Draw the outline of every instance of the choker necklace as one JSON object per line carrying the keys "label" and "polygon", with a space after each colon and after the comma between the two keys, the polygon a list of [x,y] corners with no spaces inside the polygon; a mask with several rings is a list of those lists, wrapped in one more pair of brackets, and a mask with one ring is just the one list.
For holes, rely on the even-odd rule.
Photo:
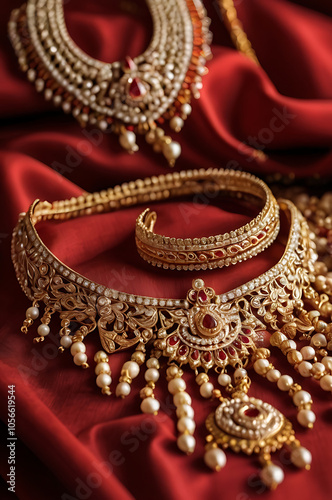
{"label": "choker necklace", "polygon": [[[229,175],[231,185],[235,178],[250,175],[239,172],[214,169],[202,169],[171,174],[123,184],[112,189],[52,203],[35,201],[26,214],[21,214],[12,238],[12,258],[19,283],[32,304],[27,310],[22,332],[27,333],[30,326],[41,316],[36,342],[43,341],[49,333],[52,314],[60,315],[60,351],[69,349],[76,365],[88,368],[84,338],[94,331],[98,332],[104,350],[94,355],[96,382],[103,394],[109,395],[112,381],[109,356],[120,350],[134,348],[130,360],[124,363],[115,392],[117,396],[126,397],[131,391],[132,380],[139,375],[140,367],[146,362],[145,385],[140,391],[142,412],[156,414],[160,405],[153,392],[161,373],[163,360],[167,362],[166,376],[176,409],[179,449],[190,455],[195,449],[195,425],[191,399],[182,376],[185,368],[193,370],[202,398],[215,400],[219,405],[206,419],[207,434],[204,462],[217,471],[225,465],[226,457],[223,449],[258,455],[262,466],[261,479],[268,486],[274,489],[284,478],[283,470],[272,462],[271,453],[285,445],[289,448],[292,462],[298,467],[310,468],[311,455],[296,439],[290,422],[276,408],[247,394],[251,383],[248,372],[251,368],[290,396],[297,410],[297,420],[303,427],[312,428],[315,419],[310,395],[288,375],[283,375],[269,361],[270,352],[262,340],[270,339],[271,345],[279,347],[291,365],[303,376],[317,379],[322,389],[330,392],[332,388],[332,365],[326,349],[332,338],[331,312],[325,308],[330,297],[315,290],[315,261],[317,257],[307,223],[296,207],[290,201],[279,200],[280,209],[288,222],[288,237],[284,252],[278,263],[260,276],[220,296],[201,279],[196,279],[183,299],[159,299],[113,290],[83,277],[56,258],[39,237],[36,227],[40,221],[62,220],[115,210],[141,203],[201,192],[206,188],[218,190],[220,176]],[[71,324],[78,323],[79,329],[72,333]],[[219,389],[212,383],[214,376],[218,379]]]}
{"label": "choker necklace", "polygon": [[134,58],[126,57],[124,61],[105,63],[90,57],[79,48],[70,37],[65,24],[62,0],[30,0],[20,8],[13,11],[9,24],[9,35],[22,69],[39,92],[43,92],[46,100],[52,100],[56,106],[61,106],[66,113],[72,113],[83,127],[90,125],[105,131],[109,129],[118,135],[121,146],[131,153],[137,150],[136,134],[142,134],[156,152],[162,152],[172,167],[181,152],[180,144],[165,134],[163,126],[166,121],[175,132],[179,132],[190,113],[192,98],[199,98],[202,85],[202,76],[208,71],[204,64],[211,56],[209,45],[211,41],[210,21],[200,0],[146,0],[155,26],[152,40],[144,53]]}

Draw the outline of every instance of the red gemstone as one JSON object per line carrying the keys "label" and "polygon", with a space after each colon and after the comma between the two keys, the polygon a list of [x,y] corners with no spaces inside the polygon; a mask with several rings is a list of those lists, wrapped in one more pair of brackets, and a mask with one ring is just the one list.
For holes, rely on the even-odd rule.
{"label": "red gemstone", "polygon": [[143,97],[146,93],[146,89],[145,87],[139,78],[134,78],[131,83],[129,87],[129,94],[131,98],[136,99]]}
{"label": "red gemstone", "polygon": [[256,343],[259,344],[260,347],[269,347],[270,343],[270,335],[268,331],[266,330],[259,330],[257,331],[256,332],[257,336]]}
{"label": "red gemstone", "polygon": [[226,353],[222,350],[221,349],[218,353],[218,355],[219,359],[223,361],[226,360],[227,356]]}
{"label": "red gemstone", "polygon": [[171,336],[173,337],[170,337],[169,341],[169,345],[173,346],[177,344],[179,341],[179,337],[175,336]]}
{"label": "red gemstone", "polygon": [[184,345],[182,345],[178,350],[178,355],[180,356],[184,356],[186,355],[188,351],[188,347]]}
{"label": "red gemstone", "polygon": [[250,343],[250,340],[247,336],[241,335],[239,337],[243,343],[247,344]]}
{"label": "red gemstone", "polygon": [[214,317],[209,314],[206,314],[203,319],[202,324],[204,328],[211,329],[215,328],[217,326],[217,322]]}
{"label": "red gemstone", "polygon": [[197,292],[195,291],[191,291],[190,294],[190,298],[192,301],[196,301],[197,297]]}
{"label": "red gemstone", "polygon": [[248,409],[244,411],[244,414],[249,417],[252,418],[253,418],[257,417],[260,413],[260,411],[256,408],[248,408]]}
{"label": "red gemstone", "polygon": [[210,352],[206,352],[205,354],[204,352],[203,358],[206,363],[208,363],[212,360],[212,356]]}
{"label": "red gemstone", "polygon": [[214,252],[216,257],[221,258],[225,257],[226,253],[222,250],[219,250]]}
{"label": "red gemstone", "polygon": [[241,342],[238,340],[234,340],[233,343],[233,347],[234,345],[237,349],[241,349],[242,347]]}
{"label": "red gemstone", "polygon": [[234,348],[233,347],[229,347],[228,350],[228,351],[231,356],[235,356],[236,354],[236,352]]}
{"label": "red gemstone", "polygon": [[248,328],[242,328],[242,330],[246,335],[250,335],[251,334],[251,330]]}
{"label": "red gemstone", "polygon": [[198,360],[199,356],[199,352],[198,350],[194,350],[193,352],[192,350],[191,357],[194,361]]}
{"label": "red gemstone", "polygon": [[126,55],[123,65],[124,70],[133,70],[137,68],[136,64],[135,63],[132,59],[131,57],[127,56]]}
{"label": "red gemstone", "polygon": [[200,290],[198,294],[198,296],[202,302],[205,302],[207,300],[207,296],[205,292],[203,291],[205,290]]}
{"label": "red gemstone", "polygon": [[260,232],[257,236],[257,237],[259,240],[263,238],[265,235],[263,232]]}

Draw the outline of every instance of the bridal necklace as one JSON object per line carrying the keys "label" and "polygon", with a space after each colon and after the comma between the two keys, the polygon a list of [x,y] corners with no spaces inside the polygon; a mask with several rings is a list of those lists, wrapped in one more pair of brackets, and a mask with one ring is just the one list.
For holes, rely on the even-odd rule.
{"label": "bridal necklace", "polygon": [[[21,215],[13,233],[12,257],[18,281],[31,303],[22,327],[24,334],[40,316],[35,343],[47,339],[53,314],[61,318],[60,351],[70,350],[75,365],[88,369],[85,338],[94,332],[99,336],[103,349],[94,355],[96,382],[103,394],[110,395],[112,385],[110,358],[117,351],[131,349],[130,359],[124,363],[115,391],[116,396],[124,398],[130,394],[132,382],[145,363],[145,384],[141,391],[141,411],[155,415],[161,406],[153,391],[164,369],[176,410],[179,449],[188,454],[193,453],[196,445],[194,413],[182,370],[192,370],[202,398],[215,400],[218,408],[206,418],[207,437],[204,460],[207,466],[215,470],[221,469],[226,463],[225,448],[250,455],[257,454],[262,466],[261,479],[270,488],[276,487],[284,478],[283,470],[272,462],[271,454],[285,445],[289,449],[291,460],[298,468],[310,468],[311,455],[296,438],[290,421],[279,411],[268,403],[248,395],[251,382],[247,371],[253,370],[290,396],[296,408],[298,424],[310,429],[315,421],[311,396],[289,375],[280,373],[269,360],[270,351],[262,340],[269,340],[273,349],[279,348],[290,364],[299,374],[316,379],[324,392],[332,390],[332,359],[327,352],[332,348],[331,295],[327,287],[322,293],[315,288],[325,277],[319,277],[315,265],[317,253],[306,221],[291,201],[278,200],[288,234],[284,252],[279,261],[268,271],[228,292],[219,295],[200,278],[193,280],[185,297],[178,299],[153,298],[115,290],[86,278],[68,267],[55,256],[42,241],[36,229],[40,221],[62,220],[120,209],[124,207],[189,194],[225,190],[223,183],[226,176],[233,188],[256,178],[242,172],[213,169],[202,169],[137,180],[109,190],[51,203],[35,201],[26,213]],[[217,389],[213,383],[215,377],[219,383]]]}
{"label": "bridal necklace", "polygon": [[83,127],[88,126],[97,127],[103,131],[109,130],[118,135],[121,146],[131,153],[138,150],[137,135],[143,135],[156,152],[161,152],[172,167],[181,152],[181,145],[165,133],[164,127],[167,123],[173,131],[179,132],[190,114],[192,98],[199,98],[202,85],[202,76],[208,71],[204,64],[211,56],[210,46],[211,36],[209,29],[210,21],[200,0],[146,0],[152,17],[154,30],[151,41],[145,52],[133,59],[129,55],[123,60],[108,64],[90,57],[77,46],[68,33],[65,22],[62,0],[28,0],[26,4],[13,11],[9,24],[9,34],[21,68],[35,85],[37,91],[43,93],[46,100],[51,101],[57,106],[61,106],[64,112],[71,113]]}

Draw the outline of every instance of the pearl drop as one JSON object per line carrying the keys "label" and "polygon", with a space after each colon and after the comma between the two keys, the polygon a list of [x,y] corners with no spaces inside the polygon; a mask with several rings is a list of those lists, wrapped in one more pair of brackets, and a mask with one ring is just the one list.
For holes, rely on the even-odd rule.
{"label": "pearl drop", "polygon": [[39,308],[35,307],[29,307],[26,311],[26,318],[29,319],[35,320],[36,319],[39,317]]}
{"label": "pearl drop", "polygon": [[149,381],[156,382],[159,378],[159,371],[155,368],[149,368],[145,373],[145,379],[148,383]]}
{"label": "pearl drop", "polygon": [[312,427],[312,424],[315,422],[316,418],[315,414],[313,411],[305,409],[303,409],[299,411],[297,417],[298,422],[304,427]]}
{"label": "pearl drop", "polygon": [[116,389],[116,396],[119,397],[125,397],[129,395],[131,391],[131,385],[126,382],[121,382],[117,384]]}
{"label": "pearl drop", "polygon": [[206,465],[213,470],[217,471],[224,467],[226,463],[226,455],[222,449],[218,448],[211,448],[205,452],[204,459]]}
{"label": "pearl drop", "polygon": [[187,116],[191,114],[192,110],[192,108],[190,104],[188,103],[186,103],[181,106],[181,110],[183,113],[183,114]]}
{"label": "pearl drop", "polygon": [[306,391],[302,390],[301,390],[297,392],[296,392],[293,397],[293,401],[296,406],[300,406],[303,403],[309,403],[311,400],[312,399],[310,393]]}
{"label": "pearl drop", "polygon": [[218,376],[218,383],[222,386],[226,387],[227,385],[231,384],[231,378],[228,374],[222,373]]}
{"label": "pearl drop", "polygon": [[317,362],[312,365],[312,374],[315,375],[323,374],[325,371],[325,367],[323,363]]}
{"label": "pearl drop", "polygon": [[332,391],[332,375],[324,375],[320,380],[320,384],[321,388],[325,391]]}
{"label": "pearl drop", "polygon": [[155,398],[149,397],[142,400],[140,408],[141,408],[142,413],[153,414],[157,413],[160,407],[160,403]]}
{"label": "pearl drop", "polygon": [[135,378],[137,377],[140,371],[140,368],[138,364],[134,361],[127,361],[129,362],[125,362],[122,368],[122,370],[124,370],[128,371],[130,378],[134,379]]}
{"label": "pearl drop", "polygon": [[177,132],[181,130],[184,124],[184,123],[181,117],[177,116],[174,116],[170,121],[170,127]]}
{"label": "pearl drop", "polygon": [[196,377],[196,382],[198,385],[202,385],[204,382],[208,381],[208,377],[209,378],[206,373],[199,373]]}
{"label": "pearl drop", "polygon": [[315,350],[313,347],[309,346],[303,346],[300,351],[302,355],[304,360],[310,360],[314,358],[315,356]]}
{"label": "pearl drop", "polygon": [[185,382],[182,378],[178,377],[169,381],[168,385],[168,389],[170,393],[174,395],[175,394],[182,391],[185,391],[186,387],[186,383]]}
{"label": "pearl drop", "polygon": [[269,361],[266,359],[259,359],[255,361],[254,366],[255,372],[261,375],[262,375],[265,373],[266,369],[269,365]]}
{"label": "pearl drop", "polygon": [[288,391],[291,387],[293,384],[293,380],[291,376],[287,375],[282,375],[279,379],[277,383],[278,388],[283,391]]}
{"label": "pearl drop", "polygon": [[193,452],[195,448],[196,442],[195,438],[191,435],[187,434],[182,434],[178,437],[177,441],[177,445],[180,450],[188,454],[194,453]]}
{"label": "pearl drop", "polygon": [[273,464],[269,464],[262,469],[261,474],[261,479],[264,484],[270,488],[273,488],[282,482],[284,478],[284,473],[283,471],[280,467]]}
{"label": "pearl drop", "polygon": [[94,359],[95,363],[97,363],[106,360],[108,356],[107,355],[104,351],[99,351],[94,355]]}
{"label": "pearl drop", "polygon": [[270,382],[277,382],[281,376],[281,374],[279,370],[275,369],[272,369],[267,372],[266,377]]}
{"label": "pearl drop", "polygon": [[194,417],[194,412],[193,408],[189,405],[185,404],[183,405],[179,405],[176,410],[176,414],[178,418],[185,417],[187,417],[193,419]]}
{"label": "pearl drop", "polygon": [[325,347],[327,344],[327,340],[325,336],[321,333],[317,333],[313,335],[311,339],[311,345],[312,345],[318,348]]}
{"label": "pearl drop", "polygon": [[188,432],[189,434],[193,434],[195,430],[196,426],[195,421],[190,418],[186,417],[182,417],[178,420],[177,427],[178,431],[182,433]]}
{"label": "pearl drop", "polygon": [[75,354],[73,360],[75,364],[79,366],[87,362],[87,356],[86,354],[82,352],[79,352]]}
{"label": "pearl drop", "polygon": [[101,373],[108,373],[108,375],[111,371],[109,364],[106,362],[101,362],[97,364],[95,368],[95,374],[98,375]]}
{"label": "pearl drop", "polygon": [[303,447],[298,447],[294,449],[293,449],[290,456],[292,463],[296,466],[300,468],[302,468],[306,467],[310,465],[312,461],[312,456],[310,452],[310,451]]}
{"label": "pearl drop", "polygon": [[154,368],[159,369],[159,362],[157,358],[151,358],[147,360],[146,364],[147,368]]}
{"label": "pearl drop", "polygon": [[234,373],[234,377],[236,381],[240,380],[246,377],[247,375],[247,371],[243,368],[237,368]]}
{"label": "pearl drop", "polygon": [[81,352],[83,353],[86,352],[86,347],[84,343],[82,342],[74,342],[71,347],[70,350],[70,351],[73,357],[74,356],[78,353]]}
{"label": "pearl drop", "polygon": [[112,379],[109,374],[104,373],[103,374],[99,374],[96,379],[96,383],[98,387],[102,388],[110,385],[112,381]]}
{"label": "pearl drop", "polygon": [[327,370],[332,371],[332,357],[330,356],[324,356],[321,361],[324,365]]}
{"label": "pearl drop", "polygon": [[212,395],[214,388],[213,384],[209,382],[204,382],[200,387],[200,393],[202,397],[207,399],[211,397],[212,397]]}
{"label": "pearl drop", "polygon": [[311,377],[312,365],[311,363],[307,361],[302,361],[298,366],[298,370],[300,374],[304,377]]}
{"label": "pearl drop", "polygon": [[181,152],[181,148],[180,144],[174,141],[170,142],[172,143],[165,143],[163,146],[163,153],[167,160],[170,161],[177,159],[180,156]]}
{"label": "pearl drop", "polygon": [[61,346],[63,346],[65,348],[69,348],[72,344],[72,340],[70,336],[66,335],[65,335],[61,337],[60,342]]}
{"label": "pearl drop", "polygon": [[173,398],[173,403],[174,401],[175,406],[183,405],[184,404],[191,405],[192,400],[191,399],[190,395],[186,392],[179,392],[175,394]]}
{"label": "pearl drop", "polygon": [[119,137],[119,141],[121,146],[125,149],[129,150],[133,149],[136,144],[136,136],[134,132],[130,131],[126,131],[126,132],[121,134]]}
{"label": "pearl drop", "polygon": [[41,324],[40,326],[39,324],[37,331],[39,336],[40,335],[42,337],[46,336],[50,333],[50,329],[49,326],[45,324]]}

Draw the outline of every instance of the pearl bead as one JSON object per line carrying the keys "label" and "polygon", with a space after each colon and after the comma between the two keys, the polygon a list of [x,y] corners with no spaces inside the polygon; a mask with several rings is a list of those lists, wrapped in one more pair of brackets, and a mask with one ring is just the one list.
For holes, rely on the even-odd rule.
{"label": "pearl bead", "polygon": [[312,365],[312,374],[315,375],[323,374],[325,371],[325,367],[323,363],[317,362]]}
{"label": "pearl bead", "polygon": [[109,374],[104,373],[103,374],[99,374],[96,379],[96,383],[98,387],[102,388],[110,385],[112,381],[112,379]]}
{"label": "pearl bead", "polygon": [[237,381],[241,380],[247,376],[247,371],[243,368],[237,368],[234,373],[234,377],[235,381]]}
{"label": "pearl bead", "polygon": [[183,114],[187,116],[191,114],[192,110],[192,108],[190,104],[186,103],[184,103],[181,107],[181,112],[182,110]]}
{"label": "pearl bead", "polygon": [[179,449],[187,454],[189,454],[193,453],[194,449],[195,449],[196,441],[194,437],[192,435],[188,434],[182,434],[178,437],[177,441],[177,445]]}
{"label": "pearl bead", "polygon": [[84,353],[86,352],[86,347],[84,343],[82,342],[74,342],[71,346],[70,351],[73,357],[74,356],[79,352]]}
{"label": "pearl bead", "polygon": [[193,434],[195,430],[196,426],[195,421],[188,417],[182,417],[178,420],[177,427],[178,431],[182,433],[188,432],[189,434]]}
{"label": "pearl bead", "polygon": [[314,358],[315,356],[315,350],[313,347],[309,346],[303,346],[300,351],[302,355],[304,360],[310,360]]}
{"label": "pearl bead", "polygon": [[148,383],[149,381],[156,382],[159,378],[159,371],[155,368],[149,368],[145,373],[145,379]]}
{"label": "pearl bead", "polygon": [[108,375],[111,371],[109,364],[106,362],[101,362],[97,364],[95,368],[95,374],[98,375],[101,373],[108,373]]}
{"label": "pearl bead", "polygon": [[212,397],[212,395],[214,388],[213,384],[209,382],[204,382],[200,387],[200,393],[202,397],[207,399],[211,397]]}
{"label": "pearl bead", "polygon": [[170,127],[177,132],[179,132],[182,128],[184,124],[184,123],[181,117],[177,116],[174,116],[170,121]]}
{"label": "pearl bead", "polygon": [[95,363],[101,362],[106,360],[108,356],[107,355],[104,351],[99,351],[94,355],[94,359]]}
{"label": "pearl bead", "polygon": [[48,325],[44,324],[40,324],[38,327],[37,331],[39,336],[43,337],[46,336],[50,333],[50,329]]}
{"label": "pearl bead", "polygon": [[325,391],[332,391],[332,375],[324,375],[320,380],[320,384],[321,388]]}
{"label": "pearl bead", "polygon": [[218,376],[218,382],[220,385],[225,387],[231,384],[231,378],[228,374],[222,373]]}
{"label": "pearl bead", "polygon": [[76,365],[80,366],[85,363],[87,362],[87,356],[86,354],[82,352],[79,352],[74,355],[73,360]]}
{"label": "pearl bead", "polygon": [[163,153],[167,160],[170,161],[177,159],[180,156],[181,152],[181,148],[180,144],[174,141],[170,142],[172,143],[165,143],[163,146]]}
{"label": "pearl bead", "polygon": [[269,365],[269,361],[266,359],[259,359],[255,361],[254,366],[255,372],[261,375],[263,375],[266,371],[266,369]]}
{"label": "pearl bead", "polygon": [[316,419],[315,413],[313,411],[305,409],[303,409],[298,412],[297,419],[300,424],[304,427],[312,427]]}
{"label": "pearl bead", "polygon": [[332,371],[332,357],[330,356],[324,356],[321,361],[324,365],[327,371]]}
{"label": "pearl bead", "polygon": [[127,361],[129,362],[125,362],[122,368],[122,370],[128,371],[129,377],[132,379],[136,378],[138,376],[140,369],[139,364],[134,361]]}
{"label": "pearl bead", "polygon": [[313,335],[311,339],[311,345],[312,345],[318,348],[325,347],[327,344],[327,340],[325,336],[321,333],[317,333]]}
{"label": "pearl bead", "polygon": [[293,380],[291,376],[287,375],[282,375],[278,380],[277,385],[280,390],[284,391],[288,391],[291,387],[293,384]]}
{"label": "pearl bead", "polygon": [[301,390],[297,392],[296,392],[293,397],[293,401],[296,406],[300,406],[302,404],[309,403],[311,400],[312,399],[310,393],[306,391],[302,390]]}
{"label": "pearl bead", "polygon": [[206,465],[213,470],[218,471],[225,466],[226,462],[226,455],[222,449],[218,448],[211,448],[205,452],[204,459]]}
{"label": "pearl bead", "polygon": [[284,477],[284,473],[282,469],[280,467],[273,464],[269,464],[262,469],[261,474],[261,479],[263,483],[271,489],[275,487],[283,481]]}
{"label": "pearl bead", "polygon": [[119,140],[121,146],[125,149],[129,150],[133,149],[136,144],[136,136],[134,132],[130,131],[126,131],[126,132],[120,135]]}
{"label": "pearl bead", "polygon": [[72,340],[70,336],[66,335],[65,335],[61,337],[60,342],[61,346],[65,348],[69,348],[72,344]]}
{"label": "pearl bead", "polygon": [[209,379],[208,375],[205,373],[199,373],[196,377],[196,382],[199,386],[203,384],[203,383],[208,381]]}
{"label": "pearl bead", "polygon": [[35,307],[29,307],[26,311],[26,318],[29,319],[35,320],[36,319],[39,317],[39,308]]}
{"label": "pearl bead", "polygon": [[296,447],[298,448],[294,448],[291,452],[291,456],[290,457],[292,462],[296,467],[303,468],[307,467],[311,464],[312,460],[312,456],[310,452],[310,451],[303,447]]}
{"label": "pearl bead", "polygon": [[295,350],[297,349],[297,346],[295,341],[293,340],[288,340],[288,345],[290,349]]}
{"label": "pearl bead", "polygon": [[184,405],[184,404],[191,405],[192,400],[191,399],[190,395],[186,392],[179,392],[175,394],[173,398],[173,403],[174,401],[175,406]]}
{"label": "pearl bead", "polygon": [[304,377],[311,377],[312,365],[311,363],[307,361],[302,361],[298,366],[298,370],[300,374]]}
{"label": "pearl bead", "polygon": [[146,364],[147,368],[154,368],[159,369],[160,365],[159,366],[159,362],[157,358],[151,358],[147,360]]}
{"label": "pearl bead", "polygon": [[168,385],[168,389],[170,393],[174,395],[175,394],[182,391],[185,391],[186,387],[186,383],[185,382],[182,378],[178,377],[169,381]]}
{"label": "pearl bead", "polygon": [[160,405],[159,401],[154,398],[150,397],[149,397],[142,400],[140,408],[143,413],[152,414],[153,414],[157,413],[160,407]]}
{"label": "pearl bead", "polygon": [[177,407],[176,412],[177,418],[186,417],[193,419],[194,417],[194,411],[192,407],[189,405],[185,404]]}
{"label": "pearl bead", "polygon": [[279,370],[275,369],[272,369],[267,372],[266,377],[270,382],[277,382],[281,376],[281,374]]}
{"label": "pearl bead", "polygon": [[131,391],[131,385],[126,382],[119,382],[116,387],[116,395],[117,397],[121,397],[123,398],[129,395]]}

